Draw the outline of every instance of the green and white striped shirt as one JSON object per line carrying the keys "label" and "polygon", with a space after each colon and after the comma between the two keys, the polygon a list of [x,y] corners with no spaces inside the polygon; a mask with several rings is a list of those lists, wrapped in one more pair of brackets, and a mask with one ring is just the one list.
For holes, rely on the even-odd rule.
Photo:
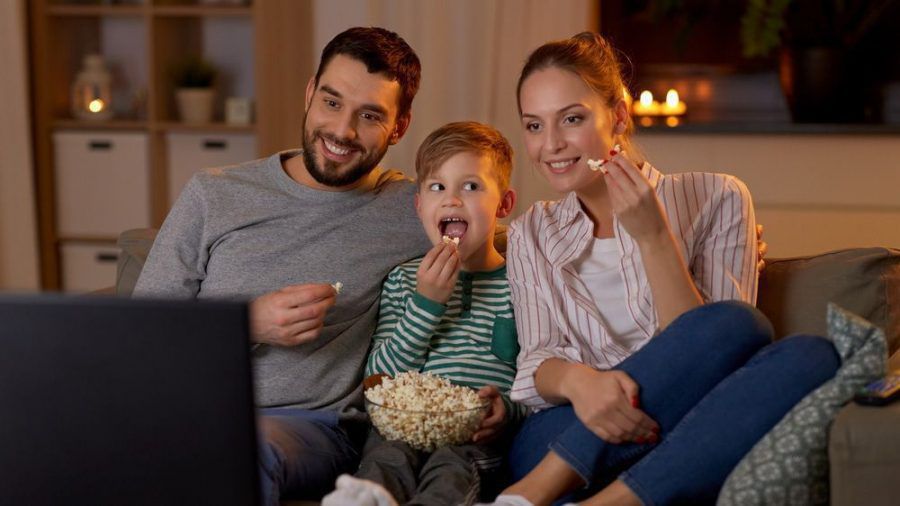
{"label": "green and white striped shirt", "polygon": [[460,272],[456,287],[446,304],[437,303],[416,292],[416,273],[423,258],[419,258],[397,266],[389,275],[382,288],[378,324],[366,368],[366,375],[381,373],[393,376],[402,371],[426,372],[446,378],[457,384],[477,388],[494,384],[502,394],[510,420],[519,420],[525,413],[524,407],[509,400],[508,393],[515,376],[518,344],[505,265],[490,272]]}

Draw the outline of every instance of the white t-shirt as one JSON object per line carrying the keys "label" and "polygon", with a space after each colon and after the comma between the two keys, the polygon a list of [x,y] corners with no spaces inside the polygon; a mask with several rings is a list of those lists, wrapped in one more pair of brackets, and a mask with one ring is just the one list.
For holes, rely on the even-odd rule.
{"label": "white t-shirt", "polygon": [[622,276],[621,255],[615,238],[598,239],[594,236],[590,245],[580,257],[575,260],[572,264],[590,293],[608,331],[618,342],[629,347],[646,339],[633,319],[628,313],[625,282]]}

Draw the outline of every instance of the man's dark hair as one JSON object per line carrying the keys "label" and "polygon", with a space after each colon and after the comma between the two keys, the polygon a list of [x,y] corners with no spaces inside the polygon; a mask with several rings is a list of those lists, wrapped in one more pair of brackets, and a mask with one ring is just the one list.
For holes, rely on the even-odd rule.
{"label": "man's dark hair", "polygon": [[394,32],[378,27],[355,27],[346,30],[333,38],[323,50],[315,78],[316,87],[325,68],[332,58],[339,54],[348,56],[365,64],[369,73],[380,73],[399,83],[401,89],[398,118],[409,113],[413,99],[419,88],[421,68],[418,57],[406,41]]}

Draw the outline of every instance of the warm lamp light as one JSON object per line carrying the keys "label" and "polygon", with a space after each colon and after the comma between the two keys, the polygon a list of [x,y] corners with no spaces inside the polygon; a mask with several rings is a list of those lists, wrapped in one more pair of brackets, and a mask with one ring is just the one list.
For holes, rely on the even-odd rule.
{"label": "warm lamp light", "polygon": [[94,113],[98,113],[102,111],[105,107],[105,103],[100,99],[94,99],[89,103],[88,108],[90,112]]}

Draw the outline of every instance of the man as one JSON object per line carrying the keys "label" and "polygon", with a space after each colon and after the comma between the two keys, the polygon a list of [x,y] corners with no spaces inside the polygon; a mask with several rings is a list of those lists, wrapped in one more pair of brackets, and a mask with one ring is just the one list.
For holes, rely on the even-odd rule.
{"label": "man", "polygon": [[[316,75],[307,84],[302,150],[279,153],[265,159],[199,173],[188,183],[162,227],[136,287],[135,295],[180,298],[249,299],[257,403],[260,408],[260,455],[265,502],[277,505],[280,494],[314,498],[331,489],[336,477],[356,465],[361,423],[361,377],[377,314],[380,283],[393,266],[424,254],[431,246],[420,225],[413,204],[416,187],[398,173],[376,168],[389,146],[399,141],[409,125],[411,104],[420,82],[420,64],[413,50],[395,33],[379,28],[352,28],[336,36],[324,49]],[[340,295],[331,284],[341,282]]]}

